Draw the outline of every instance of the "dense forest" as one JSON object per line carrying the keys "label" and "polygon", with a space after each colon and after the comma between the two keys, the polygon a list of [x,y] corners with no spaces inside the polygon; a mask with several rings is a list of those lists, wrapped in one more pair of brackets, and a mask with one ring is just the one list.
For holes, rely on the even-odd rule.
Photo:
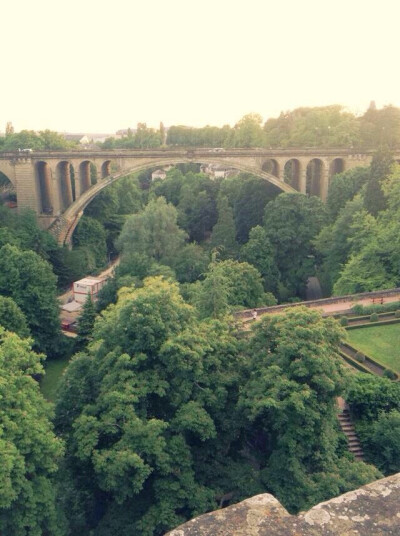
{"label": "dense forest", "polygon": [[[283,193],[264,180],[245,174],[213,180],[194,164],[172,167],[164,180],[151,181],[151,170],[124,178],[104,190],[89,204],[74,233],[72,250],[60,247],[48,233],[38,229],[34,214],[0,206],[0,477],[0,533],[12,536],[132,536],[158,536],[191,517],[265,491],[274,494],[290,512],[296,512],[400,469],[400,383],[347,370],[338,355],[338,342],[347,336],[337,321],[304,308],[290,309],[284,314],[263,317],[246,333],[231,314],[238,309],[303,300],[309,276],[319,276],[325,296],[400,286],[400,167],[393,163],[389,148],[376,152],[369,168],[358,168],[333,176],[325,205],[318,197]],[[77,339],[66,339],[60,331],[57,294],[74,280],[100,270],[119,255],[120,263],[95,304],[88,299],[80,316]],[[366,462],[355,461],[338,426],[336,401],[339,395],[349,402],[366,453]],[[235,132],[257,123],[264,138],[275,129],[283,133],[278,146],[290,146],[309,112],[260,125],[257,117],[245,118]],[[49,360],[71,359],[59,385],[55,405],[42,398],[39,381]],[[339,135],[332,118],[339,116],[348,123],[345,132],[376,136],[363,118],[356,119],[337,108],[331,110],[329,137]],[[395,117],[395,111],[369,109],[371,126],[382,113]],[[303,131],[315,133],[309,125]]]}

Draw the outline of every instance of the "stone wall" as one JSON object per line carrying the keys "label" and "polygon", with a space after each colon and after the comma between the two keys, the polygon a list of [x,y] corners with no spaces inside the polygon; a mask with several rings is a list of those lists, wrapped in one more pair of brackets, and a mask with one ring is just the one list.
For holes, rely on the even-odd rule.
{"label": "stone wall", "polygon": [[272,495],[264,494],[256,496],[221,510],[205,514],[186,523],[168,533],[166,536],[329,536],[400,536],[400,474],[382,479],[313,507],[309,511],[296,516],[290,515]]}

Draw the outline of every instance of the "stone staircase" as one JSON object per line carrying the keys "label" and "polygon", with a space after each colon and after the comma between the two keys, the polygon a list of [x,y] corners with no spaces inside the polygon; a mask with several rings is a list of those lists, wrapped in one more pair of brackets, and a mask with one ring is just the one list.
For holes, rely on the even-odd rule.
{"label": "stone staircase", "polygon": [[363,452],[359,440],[357,436],[352,422],[350,417],[349,410],[345,407],[338,415],[340,426],[343,432],[346,436],[348,444],[348,448],[351,453],[353,453],[356,459],[362,461],[363,459]]}

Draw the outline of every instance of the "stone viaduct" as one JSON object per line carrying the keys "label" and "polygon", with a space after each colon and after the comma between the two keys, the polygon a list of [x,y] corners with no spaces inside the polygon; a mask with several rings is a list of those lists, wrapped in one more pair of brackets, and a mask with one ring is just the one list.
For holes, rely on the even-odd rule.
{"label": "stone viaduct", "polygon": [[[207,163],[220,165],[259,176],[286,192],[300,192],[319,196],[325,201],[330,177],[336,173],[358,166],[369,166],[374,151],[356,153],[352,150],[335,149],[279,150],[253,149],[179,149],[168,149],[58,152],[53,151],[37,152],[0,153],[0,170],[9,180],[16,189],[18,208],[30,208],[36,213],[41,227],[52,231],[60,243],[69,243],[75,228],[85,208],[101,190],[120,178],[137,171],[182,163]],[[400,153],[394,157],[400,158]]]}

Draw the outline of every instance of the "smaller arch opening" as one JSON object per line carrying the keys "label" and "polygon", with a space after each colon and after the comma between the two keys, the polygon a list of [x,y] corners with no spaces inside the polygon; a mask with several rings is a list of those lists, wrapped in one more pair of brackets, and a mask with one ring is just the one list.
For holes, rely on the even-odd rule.
{"label": "smaller arch opening", "polygon": [[103,163],[101,167],[101,172],[102,178],[106,178],[107,177],[111,174],[111,161],[109,160]]}
{"label": "smaller arch opening", "polygon": [[51,189],[51,171],[50,167],[47,162],[43,161],[39,161],[36,165],[36,174],[38,187],[39,199],[39,209],[40,213],[48,215],[52,215],[53,213],[52,192]]}
{"label": "smaller arch opening", "polygon": [[306,177],[306,193],[310,195],[321,196],[321,188],[323,168],[323,163],[320,159],[316,158],[310,161],[307,166]]}
{"label": "smaller arch opening", "polygon": [[330,168],[330,175],[332,176],[336,174],[341,173],[345,170],[345,164],[344,159],[340,158],[335,158],[332,162]]}
{"label": "smaller arch opening", "polygon": [[81,194],[90,188],[92,184],[91,181],[91,165],[90,161],[83,161],[79,166],[79,176],[80,192]]}
{"label": "smaller arch opening", "polygon": [[98,174],[96,166],[91,162],[90,163],[90,173],[91,185],[97,184],[98,180]]}
{"label": "smaller arch opening", "polygon": [[291,159],[285,163],[284,170],[284,182],[288,184],[298,191],[300,191],[300,164],[299,160],[295,159]]}
{"label": "smaller arch opening", "polygon": [[263,171],[272,175],[278,178],[279,176],[279,166],[278,162],[274,159],[269,159],[265,161],[264,162],[262,166],[262,171]]}
{"label": "smaller arch opening", "polygon": [[75,174],[73,166],[67,161],[62,161],[58,163],[56,170],[58,187],[59,191],[60,206],[63,211],[70,206],[74,202],[76,197],[75,192]]}

